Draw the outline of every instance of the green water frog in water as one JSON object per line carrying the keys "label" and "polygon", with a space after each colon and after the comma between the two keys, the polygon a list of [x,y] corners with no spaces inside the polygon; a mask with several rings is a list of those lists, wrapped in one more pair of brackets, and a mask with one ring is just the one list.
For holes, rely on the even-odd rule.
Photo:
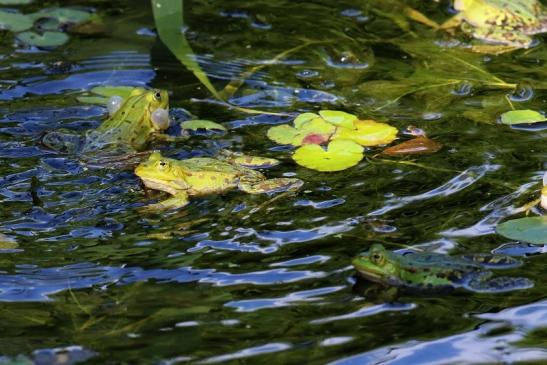
{"label": "green water frog in water", "polygon": [[295,178],[280,178],[268,179],[261,173],[251,168],[265,167],[274,165],[279,162],[274,159],[243,155],[239,156],[235,155],[223,156],[216,158],[208,158],[204,157],[179,160],[164,157],[158,152],[153,152],[146,161],[141,163],[135,170],[136,175],[140,177],[146,187],[166,192],[174,196],[164,201],[148,207],[150,210],[179,208],[187,205],[189,196],[196,196],[219,193],[232,189],[238,189],[250,194],[271,193],[298,190],[303,184],[302,180]]}
{"label": "green water frog in water", "polygon": [[96,129],[88,131],[84,136],[59,131],[47,133],[42,139],[42,143],[53,150],[71,153],[85,153],[101,151],[128,153],[127,152],[143,151],[153,139],[161,139],[161,132],[169,127],[169,99],[167,91],[158,89],[149,90],[142,88],[134,88],[126,99],[118,97],[110,98],[108,106],[110,116]]}
{"label": "green water frog in water", "polygon": [[454,7],[459,13],[441,25],[441,29],[448,29],[461,25],[463,30],[477,39],[496,44],[519,48],[527,48],[531,46],[533,40],[531,35],[547,32],[547,13],[539,0],[454,0]]}
{"label": "green water frog in water", "polygon": [[534,284],[530,279],[515,277],[494,277],[492,272],[487,268],[511,268],[519,266],[520,262],[508,256],[496,255],[475,255],[456,257],[435,253],[409,252],[402,254],[395,253],[387,250],[380,244],[373,244],[368,251],[355,258],[352,263],[359,275],[365,279],[387,286],[401,287],[419,292],[428,292],[445,291],[460,287],[477,292],[504,292],[513,290],[530,288]]}

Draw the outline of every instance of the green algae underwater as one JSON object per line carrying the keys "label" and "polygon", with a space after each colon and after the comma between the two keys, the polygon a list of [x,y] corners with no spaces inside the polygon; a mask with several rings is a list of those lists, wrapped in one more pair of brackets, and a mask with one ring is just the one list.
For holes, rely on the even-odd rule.
{"label": "green algae underwater", "polygon": [[[476,53],[469,49],[476,41],[460,32],[448,33],[409,18],[411,8],[440,24],[455,14],[449,1],[239,1],[183,1],[184,17],[156,26],[150,1],[0,1],[0,19],[39,14],[17,28],[1,27],[0,47],[0,364],[65,364],[300,363],[369,364],[544,363],[547,359],[547,313],[544,244],[529,244],[495,234],[497,224],[526,215],[517,209],[538,197],[547,163],[545,123],[505,125],[500,115],[512,110],[546,111],[547,50],[543,35],[536,35],[531,47],[498,54]],[[124,86],[166,89],[170,94],[171,134],[180,134],[180,121],[203,120],[218,122],[226,131],[199,130],[187,139],[154,145],[166,156],[179,159],[208,156],[227,150],[280,159],[282,164],[263,171],[268,177],[297,177],[305,182],[299,192],[267,196],[232,191],[196,197],[183,209],[161,212],[142,212],[142,207],[167,197],[158,191],[146,191],[131,168],[85,163],[80,156],[48,150],[40,142],[44,133],[65,129],[81,134],[98,127],[108,112],[103,104],[81,102],[96,86]],[[397,293],[357,278],[351,260],[377,242],[392,251],[411,248],[453,255],[494,252],[513,256],[525,263],[502,274],[533,280],[533,288],[502,293],[477,293],[460,289],[448,294]],[[319,172],[300,166],[292,159],[293,147],[276,143],[267,137],[269,128],[291,123],[297,114],[335,109],[391,125],[400,131],[394,144],[412,140],[411,125],[444,147],[432,154],[399,156],[381,154],[385,146],[365,147],[359,164],[338,172]],[[21,36],[22,32],[56,33],[52,38]],[[542,211],[534,206],[528,216],[540,216]],[[184,57],[172,52],[179,46]]]}

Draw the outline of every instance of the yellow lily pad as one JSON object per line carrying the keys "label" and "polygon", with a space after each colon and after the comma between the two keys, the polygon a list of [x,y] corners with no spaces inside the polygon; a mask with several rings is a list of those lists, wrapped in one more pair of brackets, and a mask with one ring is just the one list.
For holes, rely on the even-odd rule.
{"label": "yellow lily pad", "polygon": [[354,141],[345,139],[338,139],[330,142],[326,150],[322,147],[316,144],[307,144],[297,149],[292,158],[300,165],[314,170],[327,172],[340,171],[349,168],[358,164],[363,157],[363,147]]}
{"label": "yellow lily pad", "polygon": [[314,113],[307,113],[306,118],[295,119],[295,128],[288,125],[281,125],[270,128],[267,133],[268,138],[280,144],[290,144],[295,146],[299,146],[305,144],[315,144],[322,143],[329,140],[330,136],[335,132],[336,128],[335,126],[325,121],[320,117],[316,115],[310,116]]}
{"label": "yellow lily pad", "polygon": [[347,128],[352,128],[354,127],[353,123],[358,119],[357,116],[341,111],[327,110],[323,110],[318,113],[324,120],[334,125]]}
{"label": "yellow lily pad", "polygon": [[353,122],[353,129],[342,127],[338,128],[335,134],[332,138],[333,140],[340,139],[352,140],[363,146],[374,146],[388,144],[395,140],[398,131],[396,128],[384,123],[377,122],[373,120],[357,120]]}

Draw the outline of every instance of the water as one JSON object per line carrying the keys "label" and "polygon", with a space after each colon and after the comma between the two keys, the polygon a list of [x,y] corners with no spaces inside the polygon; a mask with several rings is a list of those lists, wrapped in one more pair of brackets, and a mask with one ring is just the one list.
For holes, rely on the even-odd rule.
{"label": "water", "polygon": [[[318,173],[292,164],[289,151],[265,139],[268,127],[288,121],[286,117],[247,114],[216,104],[205,90],[156,39],[148,1],[70,1],[74,5],[92,6],[103,16],[109,33],[100,39],[73,37],[67,45],[48,52],[14,48],[9,33],[0,44],[0,233],[14,238],[19,244],[0,251],[0,354],[12,358],[25,356],[40,364],[93,363],[240,363],[429,364],[546,361],[546,315],[543,247],[519,245],[494,234],[494,226],[536,195],[546,164],[545,129],[516,130],[496,123],[494,116],[510,108],[504,98],[511,90],[486,85],[471,71],[448,62],[454,54],[487,70],[509,84],[531,83],[533,93],[516,91],[510,100],[518,108],[545,109],[545,90],[533,82],[543,76],[546,46],[499,56],[470,55],[462,49],[433,46],[454,43],[451,38],[411,22],[407,25],[418,37],[410,36],[383,14],[382,2],[348,1],[242,1],[220,2],[194,1],[186,9],[187,35],[202,66],[219,89],[251,66],[264,64],[281,52],[307,41],[319,41],[250,76],[231,100],[234,105],[263,110],[290,112],[338,109],[385,120],[402,130],[413,123],[445,146],[439,153],[410,160],[419,165],[400,163],[401,159],[373,157],[375,149],[356,167],[337,173]],[[177,158],[209,155],[219,147],[282,158],[283,164],[266,172],[267,176],[297,176],[306,182],[301,192],[268,202],[270,198],[235,192],[192,199],[188,208],[161,214],[143,214],[137,208],[164,196],[156,192],[146,196],[132,170],[99,168],[80,163],[77,157],[47,152],[38,142],[43,132],[63,127],[81,131],[98,126],[106,109],[76,101],[81,92],[102,84],[158,87],[171,90],[171,114],[183,120],[193,115],[223,123],[231,132],[211,140],[202,137],[162,146],[164,153]],[[522,257],[526,264],[507,273],[536,281],[533,289],[499,294],[460,292],[444,296],[400,296],[394,301],[364,292],[349,263],[353,257],[377,241],[393,249],[418,245],[449,253],[502,252]],[[372,87],[379,79],[409,84],[426,62],[433,79],[443,71],[475,80],[442,87],[433,94],[408,95],[388,104],[387,85]],[[448,4],[408,2],[439,21],[449,16]],[[433,48],[447,54],[431,64],[423,59]],[[61,60],[70,66],[62,72],[52,72],[52,65]],[[37,10],[46,4],[38,1],[22,10]],[[359,60],[352,63],[345,52],[353,52]]]}

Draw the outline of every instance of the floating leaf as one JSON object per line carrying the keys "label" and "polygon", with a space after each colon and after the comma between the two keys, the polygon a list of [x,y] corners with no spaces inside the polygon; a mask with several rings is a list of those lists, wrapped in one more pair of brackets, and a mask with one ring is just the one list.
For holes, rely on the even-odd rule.
{"label": "floating leaf", "polygon": [[320,118],[320,116],[314,113],[304,113],[300,114],[295,118],[293,122],[296,128],[300,128],[302,125],[314,119],[319,118]]}
{"label": "floating leaf", "polygon": [[32,46],[49,48],[50,47],[56,47],[62,45],[67,42],[69,38],[66,34],[61,32],[57,32],[47,31],[42,34],[40,34],[30,31],[25,31],[17,35],[17,39],[21,42],[28,45]]}
{"label": "floating leaf", "polygon": [[363,157],[363,147],[351,140],[338,139],[330,142],[326,150],[320,146],[315,144],[310,144],[302,146],[295,151],[293,158],[299,165],[315,170],[322,171],[339,171],[357,165]]}
{"label": "floating leaf", "polygon": [[28,15],[35,21],[42,18],[53,18],[57,20],[60,24],[79,23],[85,22],[91,17],[91,13],[87,11],[77,9],[69,8],[50,8],[52,9],[47,9],[34,13]]}
{"label": "floating leaf", "polygon": [[268,138],[280,144],[291,144],[295,146],[299,146],[303,144],[312,144],[326,142],[335,131],[336,127],[317,116],[313,119],[300,119],[295,119],[295,126],[297,120],[298,120],[298,124],[294,128],[288,125],[281,125],[270,128],[267,133]]}
{"label": "floating leaf", "polygon": [[396,128],[384,123],[377,122],[372,120],[357,120],[353,122],[354,128],[351,129],[347,128],[338,128],[332,139],[348,139],[356,142],[363,146],[374,146],[391,143],[396,137],[398,131]]}
{"label": "floating leaf", "polygon": [[332,124],[350,129],[354,127],[353,123],[358,119],[357,116],[341,111],[323,110],[318,113],[324,120]]}
{"label": "floating leaf", "polygon": [[502,114],[501,116],[501,120],[503,124],[511,125],[516,124],[528,123],[533,123],[547,121],[547,118],[540,113],[536,111],[532,110],[513,110]]}
{"label": "floating leaf", "polygon": [[8,30],[14,32],[20,32],[32,28],[33,24],[32,18],[26,15],[18,13],[4,11],[0,9],[0,30]]}
{"label": "floating leaf", "polygon": [[412,155],[431,154],[436,152],[442,148],[442,144],[424,136],[420,136],[388,148],[383,151],[382,154],[394,156],[403,155]]}
{"label": "floating leaf", "polygon": [[191,130],[195,131],[200,129],[211,130],[220,130],[224,131],[228,130],[222,125],[208,120],[191,120],[189,121],[185,121],[181,123],[181,128],[182,128],[186,130]]}
{"label": "floating leaf", "polygon": [[497,226],[497,233],[507,238],[526,242],[534,244],[547,244],[547,216],[541,216],[539,217],[529,217],[511,220],[503,223]]}

